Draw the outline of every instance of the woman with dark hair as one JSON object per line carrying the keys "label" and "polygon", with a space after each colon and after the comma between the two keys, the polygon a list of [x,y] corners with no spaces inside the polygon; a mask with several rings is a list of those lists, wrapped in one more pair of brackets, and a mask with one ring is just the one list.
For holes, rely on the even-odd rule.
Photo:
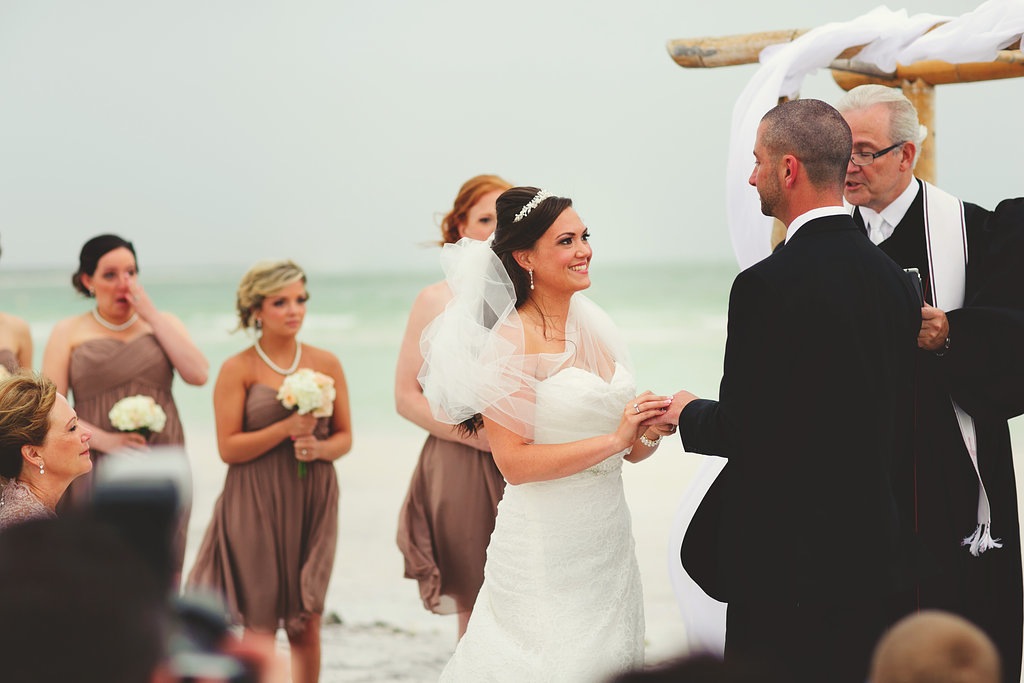
{"label": "woman with dark hair", "polygon": [[[94,452],[98,456],[124,448],[143,448],[153,445],[184,445],[183,432],[171,391],[174,372],[178,372],[186,383],[200,387],[207,381],[208,361],[191,340],[185,326],[172,314],[158,310],[138,280],[139,269],[133,244],[115,235],[100,235],[86,242],[81,251],[79,267],[71,278],[73,287],[86,297],[95,299],[95,306],[88,312],[59,321],[54,327],[44,352],[43,372],[54,381],[59,393],[70,392],[82,419],[94,428]],[[166,413],[167,421],[163,430],[146,438],[137,432],[118,431],[112,425],[108,413],[118,400],[136,394],[151,395]]]}
{"label": "woman with dark hair", "polygon": [[651,455],[670,426],[644,428],[642,422],[660,415],[671,403],[671,397],[636,392],[628,353],[609,317],[579,292],[590,286],[590,234],[568,200],[531,186],[508,189],[497,199],[497,225],[492,244],[466,241],[446,248],[442,256],[454,299],[422,335],[425,358],[420,378],[435,417],[472,433],[485,426],[494,459],[507,483],[488,548],[483,581],[468,628],[440,679],[447,681],[600,680],[642,664],[644,641],[642,590],[621,476],[622,460],[637,462]]}
{"label": "woman with dark hair", "polygon": [[[98,461],[104,454],[127,448],[144,449],[154,445],[183,446],[184,436],[171,388],[175,370],[187,384],[200,386],[207,381],[208,361],[192,341],[183,323],[174,315],[158,310],[138,280],[139,269],[133,244],[116,235],[104,234],[88,240],[81,249],[78,268],[72,277],[72,285],[83,295],[95,300],[95,306],[88,312],[61,320],[54,326],[44,352],[42,372],[53,380],[59,393],[69,393],[82,421],[93,432],[94,454]],[[111,409],[122,399],[136,395],[150,396],[167,417],[162,430],[145,437],[137,431],[118,431],[110,418]],[[87,498],[91,478],[85,477],[70,488],[69,495],[77,500]],[[178,537],[178,571],[183,561],[188,515],[186,511]]]}
{"label": "woman with dark hair", "polygon": [[29,325],[19,317],[0,311],[0,378],[16,373],[20,368],[31,369],[33,358],[33,345]]}
{"label": "woman with dark hair", "polygon": [[[443,309],[452,296],[447,282],[441,281],[422,289],[411,309],[396,368],[395,397],[397,413],[429,432],[420,455],[399,517],[397,542],[405,561],[405,577],[417,579],[424,607],[438,614],[458,613],[458,637],[463,635],[483,578],[485,554],[505,482],[491,457],[485,429],[466,435],[433,418],[417,376],[424,360],[419,342],[424,329]],[[512,186],[497,175],[478,175],[463,183],[451,209],[441,222],[442,244],[453,244],[464,238],[487,240],[495,230],[497,197]]]}
{"label": "woman with dark hair", "polygon": [[30,519],[56,517],[56,505],[72,481],[90,471],[92,467],[88,443],[92,432],[80,422],[65,397],[57,393],[54,383],[39,374],[22,374],[0,380],[0,478],[5,480],[0,491],[0,530]]}

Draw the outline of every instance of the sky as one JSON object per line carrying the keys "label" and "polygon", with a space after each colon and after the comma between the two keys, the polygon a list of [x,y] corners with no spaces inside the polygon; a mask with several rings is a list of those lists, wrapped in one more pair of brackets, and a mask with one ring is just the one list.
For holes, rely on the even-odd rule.
{"label": "sky", "polygon": [[[497,173],[515,184],[540,186],[572,199],[593,234],[596,263],[722,261],[734,258],[725,222],[724,179],[732,105],[757,66],[683,70],[668,57],[667,40],[799,28],[852,19],[880,5],[873,0],[836,3],[748,0],[523,0],[499,3],[482,0],[176,0],[2,0],[0,9],[0,268],[75,268],[83,241],[109,231],[134,241],[142,267],[244,269],[259,259],[289,257],[311,270],[350,271],[436,269],[438,222],[464,180],[479,173]],[[1018,132],[1024,104],[1024,78],[977,84],[939,86],[936,107],[938,185],[982,206],[1024,193],[1024,137]],[[889,8],[960,16],[981,1],[909,0]],[[842,93],[825,70],[807,79],[800,95],[833,101]]]}

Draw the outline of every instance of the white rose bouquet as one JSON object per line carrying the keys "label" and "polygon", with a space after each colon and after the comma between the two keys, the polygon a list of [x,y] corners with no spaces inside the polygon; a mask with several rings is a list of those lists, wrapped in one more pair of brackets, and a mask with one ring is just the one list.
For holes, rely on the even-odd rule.
{"label": "white rose bouquet", "polygon": [[[286,409],[295,409],[300,414],[311,414],[314,418],[329,417],[333,414],[333,407],[336,396],[336,391],[333,378],[323,373],[307,368],[303,368],[285,377],[276,397]],[[297,464],[299,476],[304,477],[306,473],[306,463],[301,461]]]}
{"label": "white rose bouquet", "polygon": [[108,413],[112,426],[120,431],[131,432],[137,432],[147,439],[153,433],[161,432],[166,424],[166,414],[162,408],[152,397],[144,395],[133,395],[117,401]]}

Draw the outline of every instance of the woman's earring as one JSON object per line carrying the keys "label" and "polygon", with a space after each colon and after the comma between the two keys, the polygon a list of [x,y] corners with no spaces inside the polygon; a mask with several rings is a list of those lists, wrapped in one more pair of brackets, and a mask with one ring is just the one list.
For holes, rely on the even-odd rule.
{"label": "woman's earring", "polygon": [[256,319],[254,325],[255,329],[259,332],[262,328],[262,323],[261,319]]}
{"label": "woman's earring", "polygon": [[530,284],[530,289],[533,290],[535,289],[534,282],[533,274],[533,270],[531,268],[529,271],[528,269]]}
{"label": "woman's earring", "polygon": [[39,472],[40,474],[44,474],[44,465],[43,461],[40,461],[39,468]]}

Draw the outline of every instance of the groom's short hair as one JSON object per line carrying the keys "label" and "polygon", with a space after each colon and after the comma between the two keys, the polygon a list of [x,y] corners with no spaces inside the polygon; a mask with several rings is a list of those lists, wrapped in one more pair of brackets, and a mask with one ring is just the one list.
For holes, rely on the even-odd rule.
{"label": "groom's short hair", "polygon": [[820,100],[807,99],[788,101],[780,104],[767,112],[762,119],[761,142],[770,154],[777,155],[791,154],[797,158],[807,170],[807,176],[812,185],[821,188],[837,188],[841,191],[845,184],[846,174],[852,151],[852,136],[850,128],[840,113],[830,105]]}

